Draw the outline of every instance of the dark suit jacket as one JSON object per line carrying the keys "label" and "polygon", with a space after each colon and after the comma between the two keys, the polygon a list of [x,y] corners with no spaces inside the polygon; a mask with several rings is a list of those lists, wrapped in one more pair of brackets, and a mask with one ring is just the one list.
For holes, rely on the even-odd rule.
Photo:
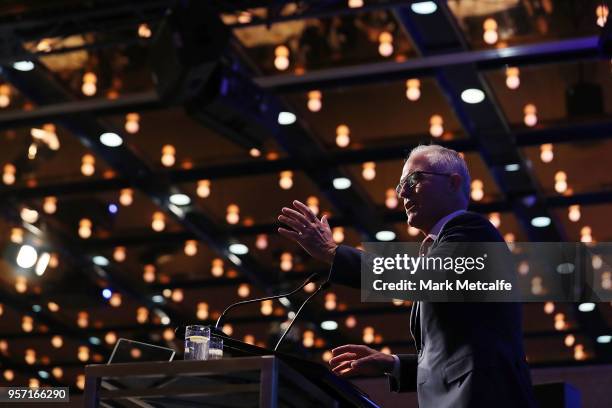
{"label": "dark suit jacket", "polygon": [[[418,355],[400,355],[400,381],[390,378],[391,391],[417,391],[420,408],[469,407],[535,407],[529,369],[525,359],[522,338],[522,316],[520,303],[432,302],[415,302],[411,316],[410,329],[417,343]],[[430,248],[429,256],[438,256],[444,242],[503,242],[503,238],[489,221],[478,214],[467,212],[448,221]],[[360,287],[360,263],[363,252],[347,246],[338,246],[331,270],[332,281],[354,287]]]}

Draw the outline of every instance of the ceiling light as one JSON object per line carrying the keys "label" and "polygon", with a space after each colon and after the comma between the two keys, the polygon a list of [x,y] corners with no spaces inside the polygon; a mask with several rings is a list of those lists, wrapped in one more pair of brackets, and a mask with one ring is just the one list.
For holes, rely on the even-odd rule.
{"label": "ceiling light", "polygon": [[99,266],[107,266],[109,265],[109,261],[106,257],[97,255],[99,256],[94,256],[92,259],[93,263]]}
{"label": "ceiling light", "polygon": [[108,147],[117,147],[123,144],[123,140],[118,134],[110,132],[109,132],[101,134],[99,139],[102,144]]}
{"label": "ceiling light", "polygon": [[589,303],[581,303],[578,307],[579,311],[584,312],[590,312],[594,310],[595,308],[595,303],[587,302]]}
{"label": "ceiling light", "polygon": [[106,299],[110,299],[112,296],[112,291],[110,289],[106,288],[102,290],[102,296]]}
{"label": "ceiling light", "polygon": [[336,321],[330,320],[326,320],[328,321],[323,321],[321,324],[321,328],[325,330],[336,330],[338,326],[338,324]]}
{"label": "ceiling light", "polygon": [[610,343],[612,340],[612,336],[610,335],[600,335],[602,336],[598,336],[596,340],[598,344],[599,343],[602,344]]}
{"label": "ceiling light", "polygon": [[234,243],[236,244],[231,244],[229,247],[229,251],[237,255],[244,255],[248,253],[248,248],[246,245],[238,243]]}
{"label": "ceiling light", "polygon": [[189,196],[185,194],[179,194],[181,193],[177,194],[172,194],[169,199],[170,202],[175,205],[182,206],[188,205],[192,202]]}
{"label": "ceiling light", "polygon": [[279,113],[278,118],[278,123],[281,125],[288,125],[292,124],[296,122],[296,115],[290,112],[284,112],[284,111]]}
{"label": "ceiling light", "polygon": [[18,266],[22,268],[30,268],[36,263],[38,255],[36,249],[29,245],[22,245],[18,253],[16,261]]}
{"label": "ceiling light", "polygon": [[31,61],[19,61],[12,64],[13,68],[19,71],[21,71],[25,72],[33,70],[35,66],[33,62]]}
{"label": "ceiling light", "polygon": [[512,163],[512,164],[505,165],[505,170],[509,172],[514,172],[519,170],[520,169],[520,165],[516,163]]}
{"label": "ceiling light", "polygon": [[435,2],[431,1],[425,1],[421,2],[411,3],[411,9],[414,13],[424,15],[432,14],[433,13],[437,10],[437,6]]}
{"label": "ceiling light", "polygon": [[382,241],[391,241],[395,239],[396,235],[393,231],[390,231],[385,230],[381,231],[378,231],[375,236],[377,240]]}
{"label": "ceiling light", "polygon": [[35,268],[35,272],[37,276],[42,276],[46,270],[49,264],[51,256],[48,252],[43,252],[39,258]]}
{"label": "ceiling light", "polygon": [[542,217],[536,217],[531,220],[531,225],[535,227],[541,228],[549,226],[551,224],[551,220],[550,218],[545,216],[540,216]]}
{"label": "ceiling light", "polygon": [[472,104],[476,104],[481,102],[485,99],[485,95],[483,91],[479,89],[475,88],[465,89],[461,94],[461,99],[466,103]]}
{"label": "ceiling light", "polygon": [[347,189],[351,187],[351,183],[350,179],[344,177],[341,177],[333,179],[333,184],[334,188],[338,190],[342,190]]}

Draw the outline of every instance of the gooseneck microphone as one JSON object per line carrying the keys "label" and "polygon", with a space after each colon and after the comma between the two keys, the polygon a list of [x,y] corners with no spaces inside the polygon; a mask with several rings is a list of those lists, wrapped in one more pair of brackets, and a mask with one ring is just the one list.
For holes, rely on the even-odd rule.
{"label": "gooseneck microphone", "polygon": [[242,301],[237,302],[230,305],[225,309],[219,317],[214,327],[217,330],[222,320],[229,311],[238,306],[258,302],[266,300],[270,300],[277,299],[290,296],[296,293],[302,289],[308,284],[316,280],[320,275],[319,273],[313,273],[297,288],[290,292],[285,294],[281,294],[273,296],[264,297]]}
{"label": "gooseneck microphone", "polygon": [[302,304],[298,310],[295,314],[289,325],[280,338],[277,343],[273,350],[276,351],[284,339],[291,329],[301,311],[307,303],[321,291],[329,287],[331,284],[329,280],[327,280],[317,288],[317,290],[310,295]]}

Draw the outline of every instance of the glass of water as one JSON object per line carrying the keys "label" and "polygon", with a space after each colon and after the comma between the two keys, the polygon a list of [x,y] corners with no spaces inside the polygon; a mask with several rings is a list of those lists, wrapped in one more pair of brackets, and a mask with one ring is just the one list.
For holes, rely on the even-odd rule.
{"label": "glass of water", "polygon": [[209,347],[209,355],[208,359],[210,360],[214,360],[223,358],[223,339],[218,337],[212,337],[210,338]]}
{"label": "glass of water", "polygon": [[185,335],[185,347],[184,360],[207,360],[209,355],[210,330],[210,326],[195,325],[186,326]]}

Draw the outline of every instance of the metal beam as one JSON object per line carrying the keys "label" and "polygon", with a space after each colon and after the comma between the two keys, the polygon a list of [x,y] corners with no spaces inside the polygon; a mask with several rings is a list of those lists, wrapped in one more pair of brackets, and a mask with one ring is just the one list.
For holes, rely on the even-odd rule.
{"label": "metal beam", "polygon": [[519,66],[545,64],[602,58],[598,45],[598,36],[553,41],[539,44],[521,45],[497,49],[470,51],[465,49],[459,50],[442,50],[435,54],[427,54],[401,62],[379,62],[345,67],[321,69],[300,75],[278,75],[254,78],[255,83],[265,89],[275,92],[306,92],[314,89],[327,90],[403,80],[415,77],[434,76],[438,70],[448,66],[467,65],[473,66],[478,70],[490,70],[503,68],[508,65]]}

